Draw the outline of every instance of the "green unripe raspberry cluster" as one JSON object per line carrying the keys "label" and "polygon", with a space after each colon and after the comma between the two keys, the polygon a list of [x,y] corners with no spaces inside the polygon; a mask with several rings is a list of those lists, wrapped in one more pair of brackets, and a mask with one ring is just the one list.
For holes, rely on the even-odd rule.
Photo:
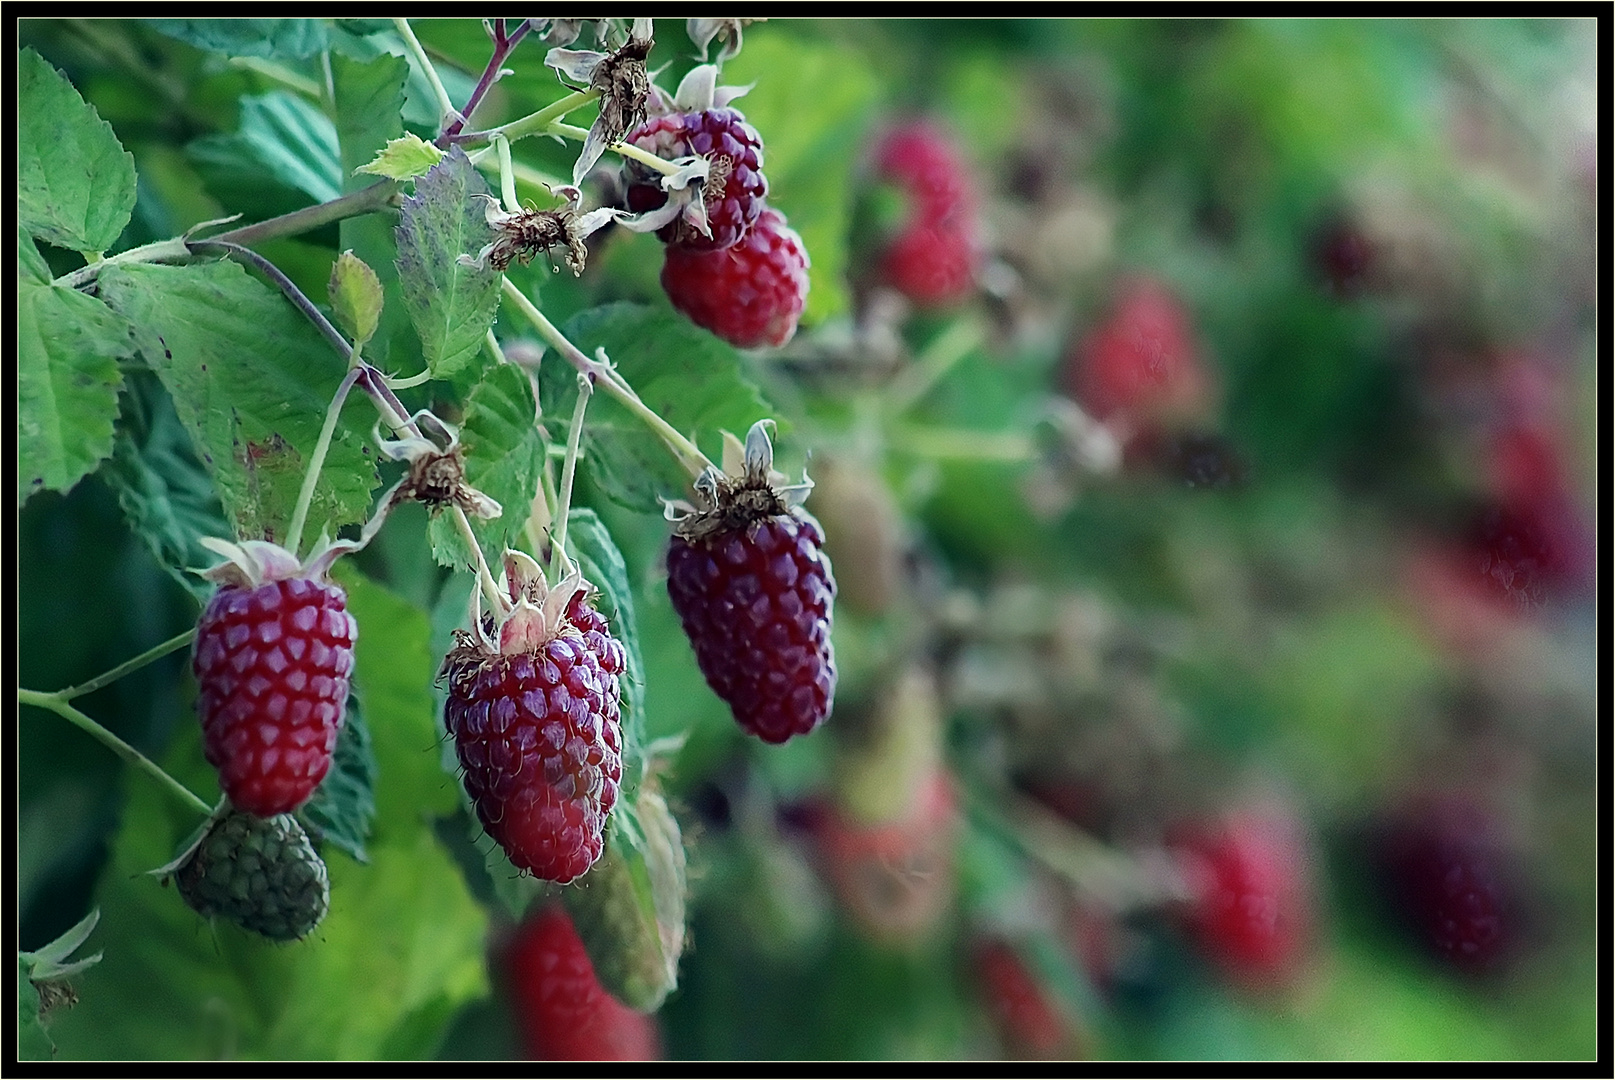
{"label": "green unripe raspberry cluster", "polygon": [[205,917],[221,916],[276,942],[298,940],[314,930],[326,914],[329,902],[328,871],[300,824],[288,813],[265,819],[234,811],[217,821],[176,874],[178,890],[189,906]]}

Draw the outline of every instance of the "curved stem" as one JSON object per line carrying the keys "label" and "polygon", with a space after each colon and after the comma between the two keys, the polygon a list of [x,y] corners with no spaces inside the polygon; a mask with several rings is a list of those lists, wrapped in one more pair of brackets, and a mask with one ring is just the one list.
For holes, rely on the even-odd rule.
{"label": "curved stem", "polygon": [[415,35],[406,18],[393,18],[393,23],[428,81],[438,102],[440,117],[445,119],[458,114],[431,61]]}
{"label": "curved stem", "polygon": [[[680,171],[678,166],[631,143],[618,142],[607,145],[608,149],[624,157],[637,162],[666,175],[672,175]],[[589,133],[586,129],[558,122],[547,124],[546,133],[558,135],[577,141],[584,141]]]}
{"label": "curved stem", "polygon": [[296,556],[298,552],[302,533],[316,484],[346,397],[360,375],[360,369],[354,366],[339,385],[328,408],[324,422],[305,474],[287,536],[286,549]]}
{"label": "curved stem", "polygon": [[290,279],[271,262],[257,253],[238,244],[218,238],[187,241],[192,252],[216,251],[251,266],[267,276],[320,331],[347,362],[352,360],[353,348],[340,333]]}
{"label": "curved stem", "polygon": [[51,284],[71,288],[78,288],[95,280],[105,268],[122,263],[181,261],[189,258],[190,253],[183,238],[175,238],[140,246],[110,257],[91,262],[79,269],[54,280]]}
{"label": "curved stem", "polygon": [[91,693],[158,659],[187,645],[193,640],[195,631],[191,628],[96,677],[81,684],[60,690],[49,696],[65,701]]}
{"label": "curved stem", "polygon": [[566,452],[552,533],[551,580],[559,580],[564,571],[566,556],[564,551],[577,456],[586,407],[592,394],[593,380],[581,373],[578,377],[578,395],[569,429]]}
{"label": "curved stem", "polygon": [[459,117],[447,127],[437,141],[440,146],[446,146],[459,136],[492,85],[500,77],[502,65],[520,42],[533,28],[532,19],[525,19],[506,37],[504,33],[504,19],[499,19],[493,26],[494,50],[484,70]]}
{"label": "curved stem", "polygon": [[175,779],[154,762],[94,720],[70,705],[59,694],[49,694],[19,688],[17,694],[18,702],[55,712],[98,740],[129,763],[147,774],[177,798],[205,816],[212,814],[213,808]]}
{"label": "curved stem", "polygon": [[522,210],[516,194],[514,171],[512,165],[509,140],[501,135],[494,140],[498,158],[500,186],[507,213],[515,214]]}
{"label": "curved stem", "polygon": [[983,338],[983,331],[979,322],[973,319],[963,319],[954,323],[932,341],[915,363],[908,367],[890,384],[886,398],[888,416],[896,416],[917,402],[956,364],[980,344]]}
{"label": "curved stem", "polygon": [[496,135],[503,135],[512,142],[528,135],[542,133],[561,117],[599,97],[599,91],[591,89],[573,92],[540,110],[491,129],[457,135],[452,141],[461,142],[484,139],[491,139]]}
{"label": "curved stem", "polygon": [[534,326],[542,337],[571,365],[620,403],[658,435],[693,479],[712,466],[711,461],[691,442],[641,401],[638,396],[612,368],[591,359],[567,339],[507,277],[502,283],[505,296],[512,301]]}

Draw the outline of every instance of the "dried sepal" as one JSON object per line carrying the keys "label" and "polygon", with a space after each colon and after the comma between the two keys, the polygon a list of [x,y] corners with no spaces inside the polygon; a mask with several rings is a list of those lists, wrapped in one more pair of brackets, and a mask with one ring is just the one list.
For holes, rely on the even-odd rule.
{"label": "dried sepal", "polygon": [[381,454],[388,459],[408,463],[408,472],[385,496],[382,503],[384,513],[402,502],[420,502],[435,510],[451,505],[457,506],[470,516],[483,520],[497,519],[503,514],[500,504],[464,481],[464,454],[457,430],[424,409],[411,418],[418,428],[432,431],[436,438],[410,436],[389,440],[376,435]]}
{"label": "dried sepal", "polygon": [[739,54],[742,47],[742,30],[746,26],[765,19],[693,19],[686,19],[687,33],[691,40],[700,50],[700,56],[703,61],[707,59],[709,47],[713,39],[723,43],[713,63],[721,64]]}
{"label": "dried sepal", "polygon": [[584,141],[573,171],[573,182],[579,185],[607,148],[620,141],[625,133],[645,120],[650,82],[645,69],[645,61],[652,47],[652,19],[635,19],[626,42],[614,52],[605,53],[589,50],[551,49],[544,61],[567,82],[599,92],[599,112]]}
{"label": "dried sepal", "polygon": [[689,540],[700,540],[717,533],[742,530],[765,518],[793,513],[801,507],[814,486],[804,471],[802,482],[788,485],[786,476],[773,468],[773,449],[770,434],[775,422],[765,418],[751,426],[744,443],[725,431],[724,468],[708,467],[692,482],[695,504],[680,500],[664,500],[664,517],[674,524],[675,532]]}
{"label": "dried sepal", "polygon": [[485,219],[498,235],[475,256],[461,255],[458,263],[479,269],[486,266],[503,273],[514,261],[526,266],[540,253],[560,248],[565,251],[564,260],[575,276],[581,275],[587,259],[586,237],[615,220],[630,216],[615,208],[598,208],[582,214],[577,213],[582,191],[573,185],[562,185],[551,192],[567,201],[564,206],[551,210],[521,209],[515,212],[506,211],[498,200],[484,193],[472,196],[486,201]]}

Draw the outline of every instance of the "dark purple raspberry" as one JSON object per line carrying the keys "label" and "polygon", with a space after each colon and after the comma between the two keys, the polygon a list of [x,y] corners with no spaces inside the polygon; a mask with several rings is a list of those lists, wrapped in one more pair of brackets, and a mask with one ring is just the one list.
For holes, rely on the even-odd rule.
{"label": "dark purple raspberry", "polygon": [[197,626],[192,667],[198,683],[197,709],[203,728],[205,758],[219,771],[220,785],[236,809],[265,818],[289,812],[307,800],[327,774],[343,719],[353,666],[357,624],[346,610],[344,590],[330,582],[295,577],[253,585],[222,585],[210,600]]}
{"label": "dark purple raspberry", "polygon": [[[762,211],[768,187],[763,171],[763,149],[761,137],[736,109],[724,107],[695,113],[675,114],[653,118],[629,133],[625,140],[668,160],[697,154],[708,159],[712,167],[702,192],[711,236],[703,235],[681,217],[658,231],[659,238],[669,244],[700,251],[727,249],[741,240]],[[631,164],[627,198],[629,209],[640,213],[663,206],[667,196],[657,182],[657,175]]]}
{"label": "dark purple raspberry", "polygon": [[623,647],[610,636],[605,620],[575,592],[560,619],[554,602],[544,606],[545,617],[522,623],[539,609],[521,605],[501,629],[497,648],[464,631],[443,665],[449,691],[444,726],[454,738],[467,789],[482,824],[518,869],[564,884],[588,870],[602,853],[605,823],[618,798],[622,763],[619,680],[624,668]]}
{"label": "dark purple raspberry", "polygon": [[695,651],[698,666],[715,693],[728,704],[741,728],[773,744],[816,729],[829,716],[837,678],[830,635],[835,584],[828,559],[822,554],[823,534],[817,522],[793,503],[801,490],[776,488],[771,475],[772,450],[762,421],[747,436],[744,471],[732,477],[710,468],[695,485],[703,505],[680,520],[667,555],[669,596]]}
{"label": "dark purple raspberry", "polygon": [[1431,799],[1406,809],[1380,832],[1378,856],[1384,885],[1397,916],[1436,957],[1465,974],[1480,975],[1498,968],[1521,943],[1523,916],[1521,874],[1514,858],[1502,840],[1496,823],[1481,807],[1458,797]]}

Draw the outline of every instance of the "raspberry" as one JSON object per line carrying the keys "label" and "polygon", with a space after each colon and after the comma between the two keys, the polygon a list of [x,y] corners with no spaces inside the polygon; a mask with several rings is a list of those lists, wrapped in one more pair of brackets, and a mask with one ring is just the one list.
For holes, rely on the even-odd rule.
{"label": "raspberry", "polygon": [[1275,814],[1236,814],[1216,824],[1191,828],[1175,846],[1194,897],[1187,912],[1187,927],[1198,944],[1231,975],[1254,984],[1277,982],[1291,974],[1304,949],[1311,915],[1302,849],[1287,820]]}
{"label": "raspberry", "polygon": [[[652,118],[634,130],[624,140],[667,160],[694,155],[707,158],[711,168],[702,193],[711,236],[704,235],[682,217],[658,230],[658,236],[666,243],[694,251],[714,251],[729,248],[741,240],[762,213],[768,186],[762,171],[764,154],[761,137],[736,109],[726,107]],[[631,166],[627,198],[629,208],[637,213],[662,207],[667,197],[653,175]]]}
{"label": "raspberry", "polygon": [[828,559],[821,554],[823,535],[817,523],[794,503],[805,496],[805,484],[785,490],[775,485],[766,421],[761,421],[749,431],[743,458],[729,475],[710,468],[695,482],[701,509],[685,505],[667,556],[669,594],[709,686],[728,704],[741,728],[770,743],[779,743],[817,728],[830,714],[836,679],[830,632],[835,585]]}
{"label": "raspberry", "polygon": [[517,930],[502,957],[525,1056],[531,1060],[655,1060],[661,1056],[655,1021],[617,1001],[600,985],[583,943],[565,909],[552,905],[529,917]]}
{"label": "raspberry", "polygon": [[1502,965],[1518,945],[1522,927],[1521,874],[1500,836],[1497,823],[1479,806],[1457,796],[1432,798],[1406,808],[1380,831],[1377,855],[1381,879],[1396,914],[1434,956],[1465,974],[1482,975]]}
{"label": "raspberry", "polygon": [[233,806],[264,818],[289,812],[307,800],[326,775],[343,721],[358,625],[346,610],[344,590],[323,579],[323,571],[299,566],[289,551],[258,540],[236,546],[215,541],[208,545],[232,558],[207,574],[221,583],[198,622],[192,665],[199,688],[197,707],[203,729],[205,757],[219,772],[221,785]]}
{"label": "raspberry", "polygon": [[973,950],[974,968],[987,1004],[1008,1055],[1017,1059],[1045,1060],[1066,1056],[1074,1034],[1071,1023],[1054,1004],[1048,992],[1033,975],[1014,947],[998,938],[980,941]]}
{"label": "raspberry", "polygon": [[328,911],[328,871],[295,818],[285,814],[264,818],[231,810],[217,820],[175,870],[176,887],[188,905],[205,917],[223,916],[249,930],[275,941],[299,940],[316,928]]}
{"label": "raspberry", "polygon": [[1203,367],[1186,311],[1168,288],[1154,279],[1142,278],[1125,283],[1108,318],[1093,330],[1067,358],[1065,374],[1068,389],[1084,408],[1102,421],[1118,414],[1141,424],[1199,416],[1208,406],[1209,379]]}
{"label": "raspberry", "polygon": [[743,240],[723,251],[706,251],[673,244],[666,247],[661,282],[673,306],[697,325],[740,348],[784,345],[792,338],[803,310],[809,286],[809,258],[799,235],[787,225],[785,217],[774,208],[765,208]]}
{"label": "raspberry", "polygon": [[496,642],[484,636],[481,617],[473,618],[473,632],[457,631],[457,645],[445,658],[441,675],[449,683],[444,726],[454,738],[467,792],[483,825],[518,869],[564,884],[586,872],[602,854],[605,823],[616,801],[621,778],[619,678],[624,669],[624,653],[601,616],[581,599],[586,588],[575,574],[548,590],[536,562],[518,552],[508,552],[505,564],[512,606],[499,625]]}
{"label": "raspberry", "polygon": [[908,215],[896,234],[882,245],[876,260],[876,277],[920,306],[943,306],[966,298],[973,288],[980,249],[976,202],[965,164],[948,139],[938,130],[922,122],[905,124],[886,133],[874,152],[875,177],[900,188],[908,197]]}

